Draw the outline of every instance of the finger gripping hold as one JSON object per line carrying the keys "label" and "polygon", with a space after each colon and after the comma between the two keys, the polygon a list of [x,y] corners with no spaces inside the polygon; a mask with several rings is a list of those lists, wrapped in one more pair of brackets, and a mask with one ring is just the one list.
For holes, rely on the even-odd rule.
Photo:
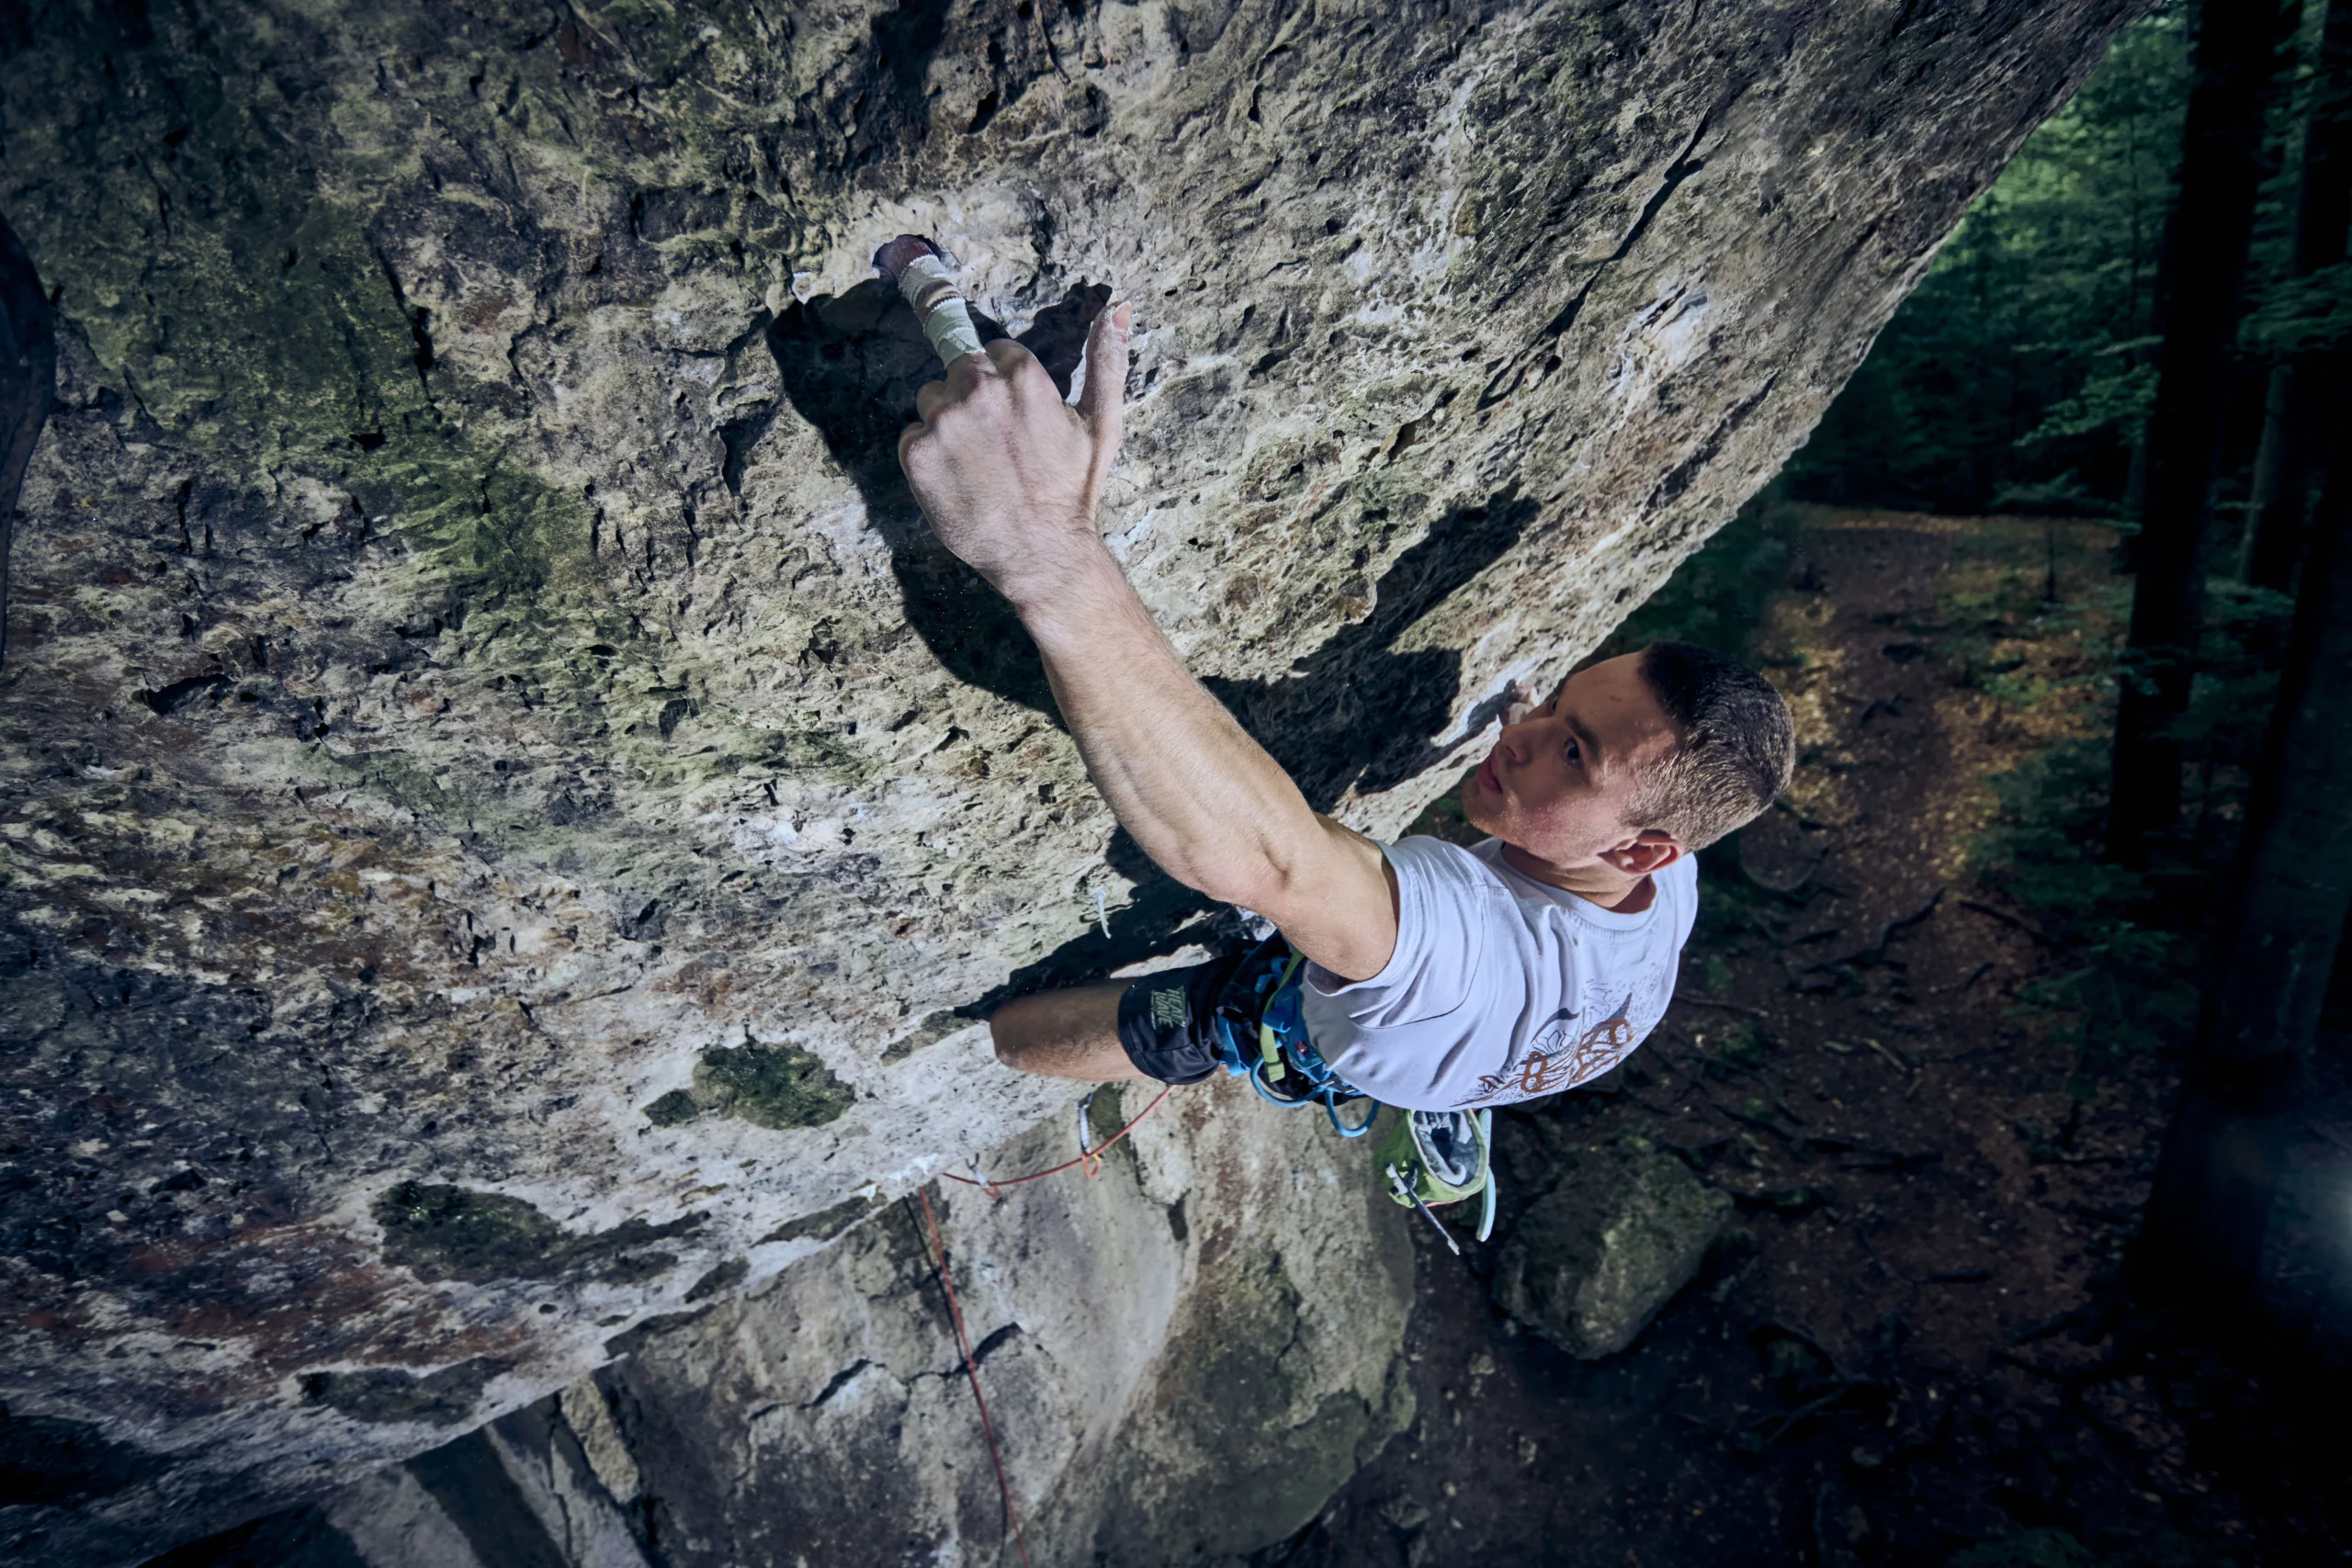
{"label": "finger gripping hold", "polygon": [[980,339],[962,295],[933,243],[919,236],[902,235],[877,250],[875,266],[895,284],[916,315],[925,334],[943,362],[951,365],[962,355],[981,352]]}

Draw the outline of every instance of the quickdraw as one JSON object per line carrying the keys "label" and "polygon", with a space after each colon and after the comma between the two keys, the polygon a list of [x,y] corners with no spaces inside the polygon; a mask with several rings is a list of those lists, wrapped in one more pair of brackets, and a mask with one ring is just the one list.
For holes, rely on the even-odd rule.
{"label": "quickdraw", "polygon": [[1102,1156],[1093,1148],[1091,1138],[1091,1111],[1099,1085],[1086,1092],[1077,1104],[1077,1129],[1080,1168],[1087,1178],[1091,1180],[1099,1176],[1103,1163]]}
{"label": "quickdraw", "polygon": [[[1354,1139],[1370,1132],[1382,1106],[1334,1072],[1308,1038],[1302,1013],[1301,956],[1276,936],[1251,953],[1225,989],[1215,1018],[1220,1059],[1230,1076],[1247,1076],[1254,1090],[1268,1102],[1291,1109],[1319,1103],[1340,1137]],[[1495,1221],[1497,1189],[1490,1156],[1491,1111],[1400,1111],[1374,1156],[1385,1190],[1395,1201],[1421,1213],[1458,1257],[1461,1247],[1433,1208],[1477,1196],[1482,1201],[1476,1239],[1487,1240]],[[1342,1119],[1339,1106],[1360,1099],[1370,1107],[1369,1113],[1353,1122]]]}

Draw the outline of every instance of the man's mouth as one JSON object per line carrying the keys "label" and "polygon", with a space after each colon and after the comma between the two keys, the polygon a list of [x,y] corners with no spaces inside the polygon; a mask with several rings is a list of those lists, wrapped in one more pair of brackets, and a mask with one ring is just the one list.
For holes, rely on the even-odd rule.
{"label": "man's mouth", "polygon": [[1491,753],[1479,765],[1476,776],[1480,786],[1488,793],[1501,794],[1499,784],[1494,770],[1495,756]]}

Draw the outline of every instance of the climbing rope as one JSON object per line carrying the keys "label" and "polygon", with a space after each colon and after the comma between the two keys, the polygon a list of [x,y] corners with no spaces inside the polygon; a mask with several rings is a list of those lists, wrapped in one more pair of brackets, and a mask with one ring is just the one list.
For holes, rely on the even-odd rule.
{"label": "climbing rope", "polygon": [[925,1258],[933,1264],[946,1299],[959,1349],[968,1376],[999,1485],[1009,1529],[1017,1546],[1024,1568],[1029,1568],[1030,1560],[990,1418],[978,1381],[976,1363],[948,1268],[947,1252],[930,1203],[926,1187],[917,1190],[930,1238]]}
{"label": "climbing rope", "polygon": [[1091,1178],[1099,1168],[1102,1156],[1160,1104],[1173,1086],[1163,1086],[1162,1089],[1140,1112],[1099,1146],[1089,1149],[1081,1142],[1081,1152],[1078,1156],[1046,1169],[1001,1180],[991,1179],[981,1173],[977,1161],[971,1163],[971,1177],[942,1172],[943,1179],[982,1189],[991,1198],[1001,1198],[1003,1189],[1039,1179],[1076,1167],[1085,1167]]}
{"label": "climbing rope", "polygon": [[[1024,1568],[1031,1562],[990,1418],[978,1376],[976,1363],[948,1268],[948,1255],[925,1188],[917,1189],[927,1233],[926,1259],[934,1269],[946,1299],[956,1337],[971,1386],[1002,1500],[1008,1529],[1018,1549]],[[1089,1147],[1082,1121],[1078,1156],[1049,1168],[998,1182],[988,1178],[974,1160],[969,1177],[942,1172],[944,1179],[981,1189],[990,1199],[1001,1199],[1004,1188],[1039,1179],[1075,1167],[1083,1167],[1091,1179],[1100,1170],[1103,1154],[1151,1113],[1167,1096],[1171,1086],[1165,1086],[1142,1111],[1098,1147]],[[1092,1097],[1091,1092],[1081,1105],[1081,1119]]]}

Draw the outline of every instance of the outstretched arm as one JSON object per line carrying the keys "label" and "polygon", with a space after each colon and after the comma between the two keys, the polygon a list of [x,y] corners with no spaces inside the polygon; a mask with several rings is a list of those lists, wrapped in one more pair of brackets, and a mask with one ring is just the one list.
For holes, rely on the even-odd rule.
{"label": "outstretched arm", "polygon": [[953,362],[944,383],[927,384],[917,396],[922,421],[901,437],[900,458],[927,518],[948,547],[980,571],[1013,605],[1039,649],[1058,705],[1093,779],[1129,833],[1169,874],[1216,899],[1244,905],[1274,921],[1300,951],[1342,977],[1367,978],[1386,964],[1397,936],[1395,881],[1376,843],[1314,812],[1284,771],[1186,671],[1104,547],[1093,521],[1102,481],[1118,447],[1128,353],[1127,307],[1120,304],[1097,318],[1089,339],[1085,391],[1074,412],[1028,350],[1003,340]]}

